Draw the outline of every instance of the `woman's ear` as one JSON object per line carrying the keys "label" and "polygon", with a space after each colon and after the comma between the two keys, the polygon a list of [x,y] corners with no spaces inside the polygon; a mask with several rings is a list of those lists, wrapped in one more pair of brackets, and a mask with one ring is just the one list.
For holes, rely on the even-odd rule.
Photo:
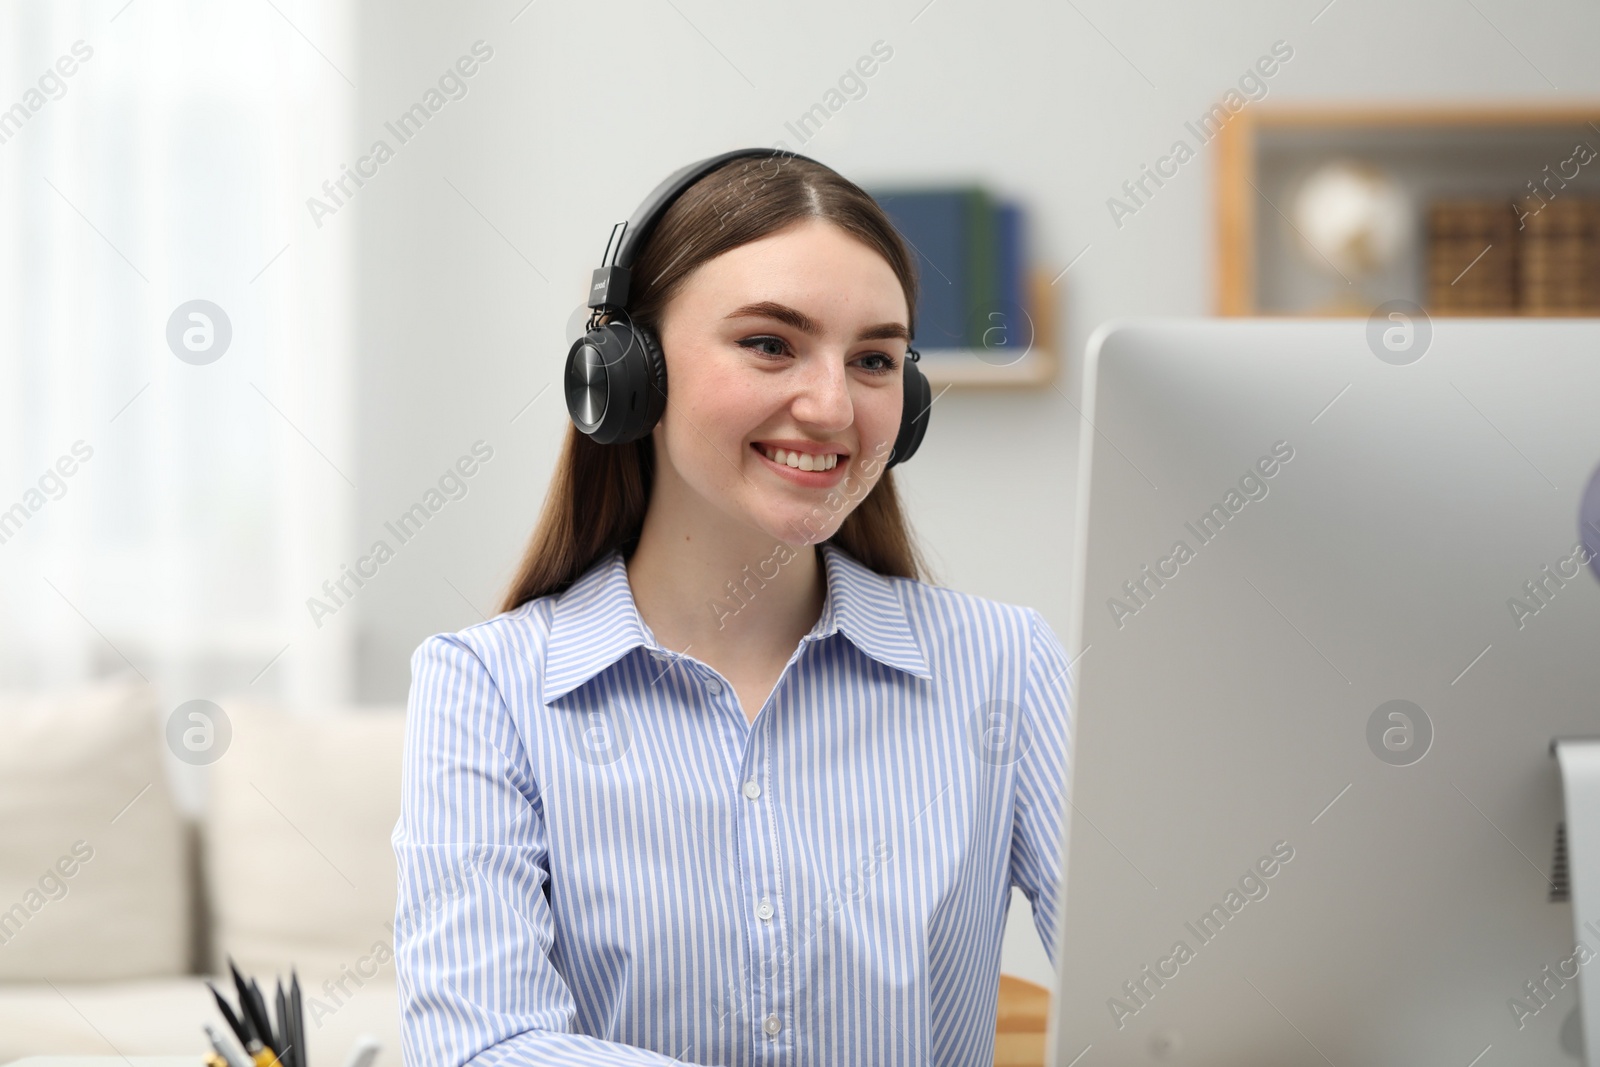
{"label": "woman's ear", "polygon": [[668,404],[649,435],[640,441],[641,456],[652,478],[662,467],[665,454],[666,422],[671,414],[672,406]]}

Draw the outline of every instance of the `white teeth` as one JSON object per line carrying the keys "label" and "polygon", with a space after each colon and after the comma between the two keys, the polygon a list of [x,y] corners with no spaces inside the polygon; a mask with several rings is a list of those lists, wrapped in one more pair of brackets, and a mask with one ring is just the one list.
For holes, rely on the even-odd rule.
{"label": "white teeth", "polygon": [[766,446],[760,445],[762,452],[775,462],[781,463],[797,469],[808,471],[824,471],[833,469],[836,465],[839,457],[835,454],[816,455],[781,449],[770,449]]}

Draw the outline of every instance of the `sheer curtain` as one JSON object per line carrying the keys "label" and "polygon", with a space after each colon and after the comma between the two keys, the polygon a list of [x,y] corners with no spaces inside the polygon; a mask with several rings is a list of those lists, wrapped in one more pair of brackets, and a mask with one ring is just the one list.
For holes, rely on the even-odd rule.
{"label": "sheer curtain", "polygon": [[0,49],[0,686],[46,686],[132,671],[155,684],[164,707],[241,690],[305,702],[349,697],[352,620],[339,617],[316,627],[304,604],[347,558],[357,479],[351,388],[353,211],[315,222],[305,206],[353,147],[353,9],[347,0],[270,0],[241,4],[146,0],[69,3],[32,0],[8,6]]}

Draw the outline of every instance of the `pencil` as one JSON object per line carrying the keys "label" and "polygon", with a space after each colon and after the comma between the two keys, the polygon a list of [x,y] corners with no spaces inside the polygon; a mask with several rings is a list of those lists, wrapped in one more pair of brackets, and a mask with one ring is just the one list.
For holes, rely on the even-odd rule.
{"label": "pencil", "polygon": [[227,962],[237,991],[239,1006],[239,1016],[247,1027],[246,1040],[264,1040],[266,1035],[261,1033],[258,1020],[254,1012],[248,984],[230,957]]}
{"label": "pencil", "polygon": [[277,1050],[276,1039],[264,997],[255,978],[250,978],[249,989],[256,1026],[260,1032],[260,1037],[264,1045],[276,1056]]}
{"label": "pencil", "polygon": [[206,981],[206,986],[210,989],[227,1024],[242,1045],[248,1046],[250,1036],[244,1024],[234,1012],[229,1003],[210,981]]}
{"label": "pencil", "polygon": [[295,1050],[289,1027],[288,1009],[284,986],[280,975],[276,978],[275,995],[276,1023],[274,1048],[277,1049],[285,1067],[293,1067]]}
{"label": "pencil", "polygon": [[295,1067],[310,1067],[305,1042],[302,994],[296,971],[291,968],[291,989],[290,994],[292,1030],[295,1043]]}

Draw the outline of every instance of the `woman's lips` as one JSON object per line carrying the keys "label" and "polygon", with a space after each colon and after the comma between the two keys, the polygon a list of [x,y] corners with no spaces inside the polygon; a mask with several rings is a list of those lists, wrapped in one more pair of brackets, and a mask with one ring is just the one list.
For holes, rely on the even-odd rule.
{"label": "woman's lips", "polygon": [[833,469],[823,471],[806,471],[776,462],[768,457],[756,443],[752,441],[750,448],[768,468],[798,485],[810,488],[829,488],[841,481],[847,471],[849,457],[842,454]]}

